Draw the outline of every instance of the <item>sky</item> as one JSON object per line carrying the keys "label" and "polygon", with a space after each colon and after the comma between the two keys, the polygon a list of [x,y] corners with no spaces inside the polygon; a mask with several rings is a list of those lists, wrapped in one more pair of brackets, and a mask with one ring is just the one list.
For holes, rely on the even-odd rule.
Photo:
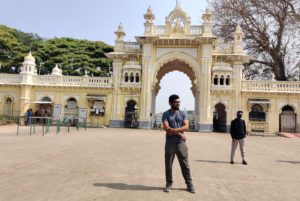
{"label": "sky", "polygon": [[[135,41],[135,36],[139,36],[143,35],[144,29],[144,20],[143,16],[146,12],[147,8],[151,6],[155,15],[155,25],[164,25],[165,18],[174,8],[177,0],[112,0],[108,1],[100,0],[4,0],[0,0],[0,23],[27,33],[36,33],[43,38],[66,37],[70,37],[78,39],[85,39],[95,41],[101,41],[114,46],[115,32],[120,22],[124,24],[124,30],[126,34],[125,41]],[[172,93],[178,93],[181,97],[181,109],[194,109],[194,98],[190,89],[192,83],[185,74],[177,72],[171,72],[161,79],[161,89],[156,100],[156,112],[162,112],[168,108],[168,96]],[[183,9],[191,18],[191,25],[197,25],[202,24],[201,16],[207,7],[207,0],[179,0]],[[174,83],[179,84],[175,89]]]}

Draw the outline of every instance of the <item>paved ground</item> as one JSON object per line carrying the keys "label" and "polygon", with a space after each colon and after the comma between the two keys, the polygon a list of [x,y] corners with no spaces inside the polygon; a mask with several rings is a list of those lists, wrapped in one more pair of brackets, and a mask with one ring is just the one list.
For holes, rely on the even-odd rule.
{"label": "paved ground", "polygon": [[246,143],[248,166],[242,165],[239,150],[236,156],[237,164],[229,165],[230,139],[229,135],[219,134],[187,133],[192,174],[197,193],[192,195],[185,190],[185,185],[180,170],[178,162],[174,162],[174,189],[170,194],[161,191],[165,184],[164,177],[164,134],[160,131],[135,130],[123,129],[90,129],[77,131],[73,128],[70,135],[65,132],[57,136],[53,132],[45,136],[37,135],[29,136],[22,128],[20,137],[15,135],[16,128],[12,126],[1,126],[0,131],[0,201],[88,201],[103,200],[107,201],[134,200],[156,201],[211,200],[221,201],[226,200],[249,200],[254,201],[269,200],[300,200],[300,139],[289,139],[277,137],[247,137]]}

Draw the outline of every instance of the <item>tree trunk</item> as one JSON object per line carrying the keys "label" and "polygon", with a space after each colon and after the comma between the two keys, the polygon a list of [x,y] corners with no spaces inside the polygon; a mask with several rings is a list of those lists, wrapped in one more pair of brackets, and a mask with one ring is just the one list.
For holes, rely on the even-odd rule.
{"label": "tree trunk", "polygon": [[282,61],[277,61],[273,67],[273,71],[275,76],[275,79],[278,81],[287,81],[287,78],[285,74],[285,70],[284,70],[285,68],[284,63],[283,65]]}

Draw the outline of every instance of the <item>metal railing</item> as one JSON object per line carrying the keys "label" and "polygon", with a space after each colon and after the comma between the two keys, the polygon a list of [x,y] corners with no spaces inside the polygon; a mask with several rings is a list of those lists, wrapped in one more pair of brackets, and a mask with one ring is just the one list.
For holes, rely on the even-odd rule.
{"label": "metal railing", "polygon": [[70,133],[72,127],[77,129],[75,130],[79,130],[79,128],[84,128],[85,130],[87,129],[86,118],[81,121],[72,119],[68,117],[64,117],[60,119],[54,119],[51,117],[34,117],[18,116],[17,118],[16,116],[17,129],[17,133],[16,131],[17,136],[21,134],[21,132],[25,132],[25,133],[30,135],[31,136],[35,134],[42,134],[42,136],[44,136],[49,133],[54,131],[57,135],[61,132],[62,128],[66,128],[67,133]]}

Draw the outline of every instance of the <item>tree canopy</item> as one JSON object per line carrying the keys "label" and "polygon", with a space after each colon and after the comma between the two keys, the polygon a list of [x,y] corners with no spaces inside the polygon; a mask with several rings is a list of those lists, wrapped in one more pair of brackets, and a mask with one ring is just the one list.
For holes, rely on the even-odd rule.
{"label": "tree canopy", "polygon": [[[270,78],[270,72],[274,72],[275,79],[280,81],[287,80],[299,79],[300,57],[299,47],[300,43],[300,14],[299,16],[300,2],[296,0],[214,0],[210,0],[210,3],[214,10],[214,31],[217,36],[230,40],[231,33],[239,23],[245,33],[246,50],[254,57],[246,66],[245,73],[248,78],[253,78],[256,74],[260,74],[260,78]],[[264,73],[259,73],[259,68]]]}
{"label": "tree canopy", "polygon": [[31,51],[36,60],[37,69],[40,74],[51,74],[52,69],[57,63],[63,71],[63,75],[84,75],[86,69],[89,75],[100,76],[106,76],[109,72],[109,67],[111,64],[111,60],[105,57],[105,53],[113,51],[113,47],[99,41],[95,41],[81,40],[69,38],[56,38],[47,40],[42,38],[36,34],[26,33],[10,28],[6,26],[0,25],[0,56],[1,72],[14,73],[18,73],[19,71],[25,56]]}

